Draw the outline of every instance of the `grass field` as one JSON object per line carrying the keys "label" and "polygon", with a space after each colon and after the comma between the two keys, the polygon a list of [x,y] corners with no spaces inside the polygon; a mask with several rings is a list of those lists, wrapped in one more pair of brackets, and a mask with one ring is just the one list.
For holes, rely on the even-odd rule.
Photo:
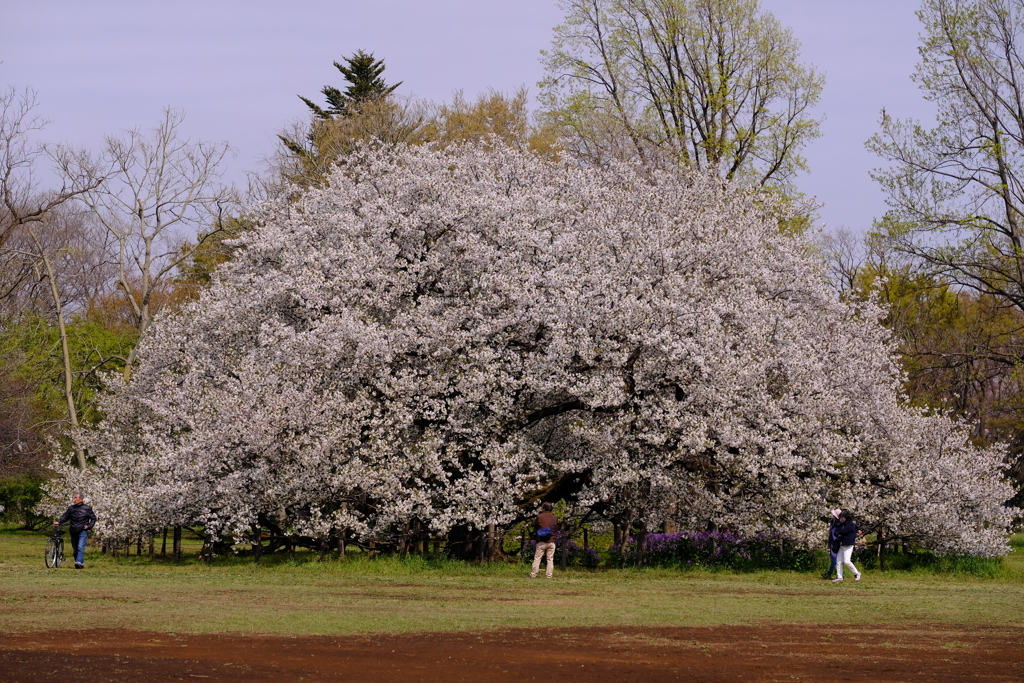
{"label": "grass field", "polygon": [[488,566],[384,557],[372,560],[357,556],[345,564],[300,555],[294,563],[274,556],[258,567],[243,559],[210,566],[193,561],[177,564],[133,557],[110,559],[90,547],[85,571],[74,570],[70,561],[57,571],[43,567],[43,536],[0,534],[0,633],[73,628],[121,628],[177,633],[351,634],[372,632],[459,631],[515,627],[636,626],[715,626],[766,622],[852,624],[915,624],[983,625],[1015,628],[1024,625],[1024,552],[1009,556],[993,578],[926,572],[865,572],[863,581],[832,584],[815,575],[786,572],[739,573],[645,569],[556,572],[555,580],[529,579],[523,565],[494,564]]}

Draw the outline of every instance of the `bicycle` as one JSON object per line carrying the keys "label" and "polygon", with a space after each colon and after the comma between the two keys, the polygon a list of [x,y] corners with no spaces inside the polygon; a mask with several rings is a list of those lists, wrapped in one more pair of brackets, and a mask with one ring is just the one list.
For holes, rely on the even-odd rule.
{"label": "bicycle", "polygon": [[59,527],[54,529],[53,535],[48,539],[45,552],[45,563],[47,568],[60,568],[65,559],[64,554],[64,543],[62,530]]}

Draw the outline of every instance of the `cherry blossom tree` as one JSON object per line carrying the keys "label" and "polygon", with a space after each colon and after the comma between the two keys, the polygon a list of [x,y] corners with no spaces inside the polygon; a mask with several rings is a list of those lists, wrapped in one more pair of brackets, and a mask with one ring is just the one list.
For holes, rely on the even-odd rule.
{"label": "cherry blossom tree", "polygon": [[821,264],[805,238],[779,232],[781,207],[769,198],[710,175],[661,173],[626,165],[598,171],[493,144],[392,150],[367,146],[342,161],[325,187],[309,190],[296,201],[264,204],[254,212],[254,229],[239,237],[238,252],[199,299],[154,321],[130,383],[117,377],[102,404],[107,419],[77,436],[97,459],[84,473],[66,466],[54,490],[87,489],[108,535],[122,537],[169,524],[203,524],[212,535],[235,535],[271,522],[290,533],[321,540],[345,530],[365,539],[407,539],[418,528],[439,535],[457,528],[483,529],[522,518],[541,497],[564,499],[627,528],[671,521],[693,528],[714,524],[742,532],[773,531],[811,543],[820,539],[826,507],[852,507],[888,538],[912,538],[942,553],[1005,553],[1011,489],[1003,480],[1000,450],[973,448],[961,424],[902,406],[898,370],[873,303],[842,303],[828,289]]}

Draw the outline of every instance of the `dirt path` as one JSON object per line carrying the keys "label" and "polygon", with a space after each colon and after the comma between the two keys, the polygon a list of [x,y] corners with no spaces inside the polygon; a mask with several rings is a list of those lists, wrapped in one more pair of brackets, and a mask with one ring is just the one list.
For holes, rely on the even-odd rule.
{"label": "dirt path", "polygon": [[873,683],[969,681],[1024,681],[1024,635],[990,628],[915,625],[900,628],[869,626],[832,628],[767,624],[759,626],[699,628],[587,629],[379,635],[352,637],[286,637],[227,635],[179,635],[123,630],[10,634],[0,640],[0,681],[7,683],[66,679],[81,683],[139,680],[151,683],[167,681],[378,681],[382,682],[601,681],[656,683],[663,681],[869,681]]}

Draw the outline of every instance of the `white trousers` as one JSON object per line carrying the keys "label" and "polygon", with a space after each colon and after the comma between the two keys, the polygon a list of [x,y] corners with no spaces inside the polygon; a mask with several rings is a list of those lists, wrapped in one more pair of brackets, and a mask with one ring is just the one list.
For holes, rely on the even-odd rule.
{"label": "white trousers", "polygon": [[535,578],[538,573],[542,557],[546,557],[546,578],[552,578],[553,574],[554,557],[556,546],[555,542],[538,542],[536,546],[535,556],[530,576]]}
{"label": "white trousers", "polygon": [[843,569],[844,565],[848,566],[853,572],[856,578],[860,575],[859,571],[854,565],[851,560],[852,554],[854,548],[853,544],[848,546],[841,546],[837,556],[837,578],[841,580],[843,579]]}

